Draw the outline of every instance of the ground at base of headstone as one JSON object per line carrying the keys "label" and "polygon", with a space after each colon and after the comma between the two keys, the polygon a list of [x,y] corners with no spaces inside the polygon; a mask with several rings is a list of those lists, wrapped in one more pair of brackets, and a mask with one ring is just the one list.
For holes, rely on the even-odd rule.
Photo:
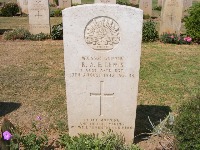
{"label": "ground at base of headstone", "polygon": [[[22,128],[28,132],[28,126],[31,126],[32,121],[39,115],[42,117],[42,121],[47,118],[44,125],[50,126],[59,120],[67,123],[66,114],[64,73],[63,56],[63,41],[51,41],[53,40],[34,42],[36,41],[10,41],[0,40],[0,84],[1,92],[0,101],[3,102],[21,104],[20,107],[17,105],[13,105],[13,110],[11,105],[7,105],[7,110],[4,114],[2,111],[6,107],[2,107],[0,102],[0,120],[2,119],[2,115],[8,116],[12,123],[17,124]],[[176,45],[156,42],[152,43],[142,43],[142,56],[140,80],[140,87],[138,101],[138,105],[146,108],[141,110],[141,116],[139,117],[137,112],[137,118],[147,120],[148,125],[149,123],[146,116],[150,116],[153,123],[155,123],[154,118],[161,119],[160,115],[163,114],[163,109],[170,108],[174,111],[178,108],[180,101],[185,101],[199,89],[198,83],[199,79],[199,68],[200,54],[199,45]],[[153,137],[148,140],[140,143],[148,148],[147,142],[153,144],[152,140],[163,139],[158,137]],[[49,138],[57,138],[53,136],[58,136],[58,133],[54,131],[50,131]],[[141,127],[146,129],[142,121],[138,126],[141,131]],[[61,122],[59,124],[61,127]]]}
{"label": "ground at base of headstone", "polygon": [[153,135],[148,138],[148,140],[145,140],[138,143],[139,147],[143,150],[177,150],[175,143],[175,139],[173,135],[161,134],[163,135]]}

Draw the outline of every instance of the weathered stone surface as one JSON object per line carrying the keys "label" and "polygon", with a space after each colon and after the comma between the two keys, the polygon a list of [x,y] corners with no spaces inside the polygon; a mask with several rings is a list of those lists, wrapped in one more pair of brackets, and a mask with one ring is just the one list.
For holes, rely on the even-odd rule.
{"label": "weathered stone surface", "polygon": [[143,10],[144,14],[144,15],[148,15],[152,16],[152,0],[140,0],[139,7],[139,8]]}
{"label": "weathered stone surface", "polygon": [[136,111],[139,74],[140,63],[141,45],[142,34],[143,14],[142,10],[136,8],[112,4],[92,4],[73,7],[63,10],[64,53],[65,67],[66,90],[67,100],[68,120],[69,134],[73,136],[79,133],[90,133],[101,134],[102,131],[106,132],[110,129],[118,133],[123,133],[127,142],[131,143],[134,137],[134,134]]}
{"label": "weathered stone surface", "polygon": [[162,6],[163,1],[162,3],[162,1],[164,0],[158,0],[157,6]]}
{"label": "weathered stone surface", "polygon": [[72,4],[71,0],[59,0],[59,7],[62,8],[66,8],[71,7],[71,2]]}
{"label": "weathered stone surface", "polygon": [[183,6],[183,1],[181,0],[165,0],[163,6],[161,13],[161,17],[160,30],[160,34],[165,33],[175,33],[179,35],[180,33],[181,26],[181,22]]}
{"label": "weathered stone surface", "polygon": [[28,2],[29,16],[29,29],[32,34],[37,34],[42,32],[43,33],[50,34],[50,26],[49,9],[49,1],[47,0],[31,0]]}
{"label": "weathered stone surface", "polygon": [[185,11],[192,6],[192,2],[194,1],[191,0],[183,0],[183,11]]}

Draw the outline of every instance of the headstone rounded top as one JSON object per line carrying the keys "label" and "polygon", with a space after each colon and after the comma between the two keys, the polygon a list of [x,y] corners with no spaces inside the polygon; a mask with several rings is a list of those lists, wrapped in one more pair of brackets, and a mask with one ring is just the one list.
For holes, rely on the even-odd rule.
{"label": "headstone rounded top", "polygon": [[124,5],[114,4],[100,3],[96,3],[94,4],[89,4],[79,5],[71,7],[66,8],[62,10],[62,13],[66,12],[64,11],[69,11],[73,9],[82,8],[89,7],[94,8],[98,7],[98,8],[102,7],[102,9],[114,7],[112,8],[123,8],[129,10],[127,9],[131,9],[134,10],[132,9],[139,11],[137,12],[142,11],[142,12],[144,11],[139,8],[128,6]]}
{"label": "headstone rounded top", "polygon": [[106,16],[98,16],[100,17],[93,18],[87,25],[85,29],[85,40],[86,42],[92,49],[97,50],[112,50],[120,41],[119,28],[120,28],[117,22],[113,19]]}

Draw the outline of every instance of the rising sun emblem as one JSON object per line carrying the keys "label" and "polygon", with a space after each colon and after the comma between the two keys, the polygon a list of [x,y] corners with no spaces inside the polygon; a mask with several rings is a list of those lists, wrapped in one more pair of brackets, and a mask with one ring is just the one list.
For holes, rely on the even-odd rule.
{"label": "rising sun emblem", "polygon": [[111,18],[102,16],[103,17],[97,17],[91,20],[87,25],[85,29],[85,40],[88,45],[95,50],[111,50],[118,44],[120,40],[119,33],[119,26],[117,22]]}

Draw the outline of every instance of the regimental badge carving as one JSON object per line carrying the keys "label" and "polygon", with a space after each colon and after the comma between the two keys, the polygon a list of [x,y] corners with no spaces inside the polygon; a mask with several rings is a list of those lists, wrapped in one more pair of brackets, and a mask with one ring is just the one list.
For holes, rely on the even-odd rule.
{"label": "regimental badge carving", "polygon": [[119,27],[118,23],[114,20],[108,17],[100,16],[102,17],[97,17],[91,20],[88,24],[85,29],[85,40],[88,45],[95,50],[111,50],[119,43],[120,39],[119,31]]}

